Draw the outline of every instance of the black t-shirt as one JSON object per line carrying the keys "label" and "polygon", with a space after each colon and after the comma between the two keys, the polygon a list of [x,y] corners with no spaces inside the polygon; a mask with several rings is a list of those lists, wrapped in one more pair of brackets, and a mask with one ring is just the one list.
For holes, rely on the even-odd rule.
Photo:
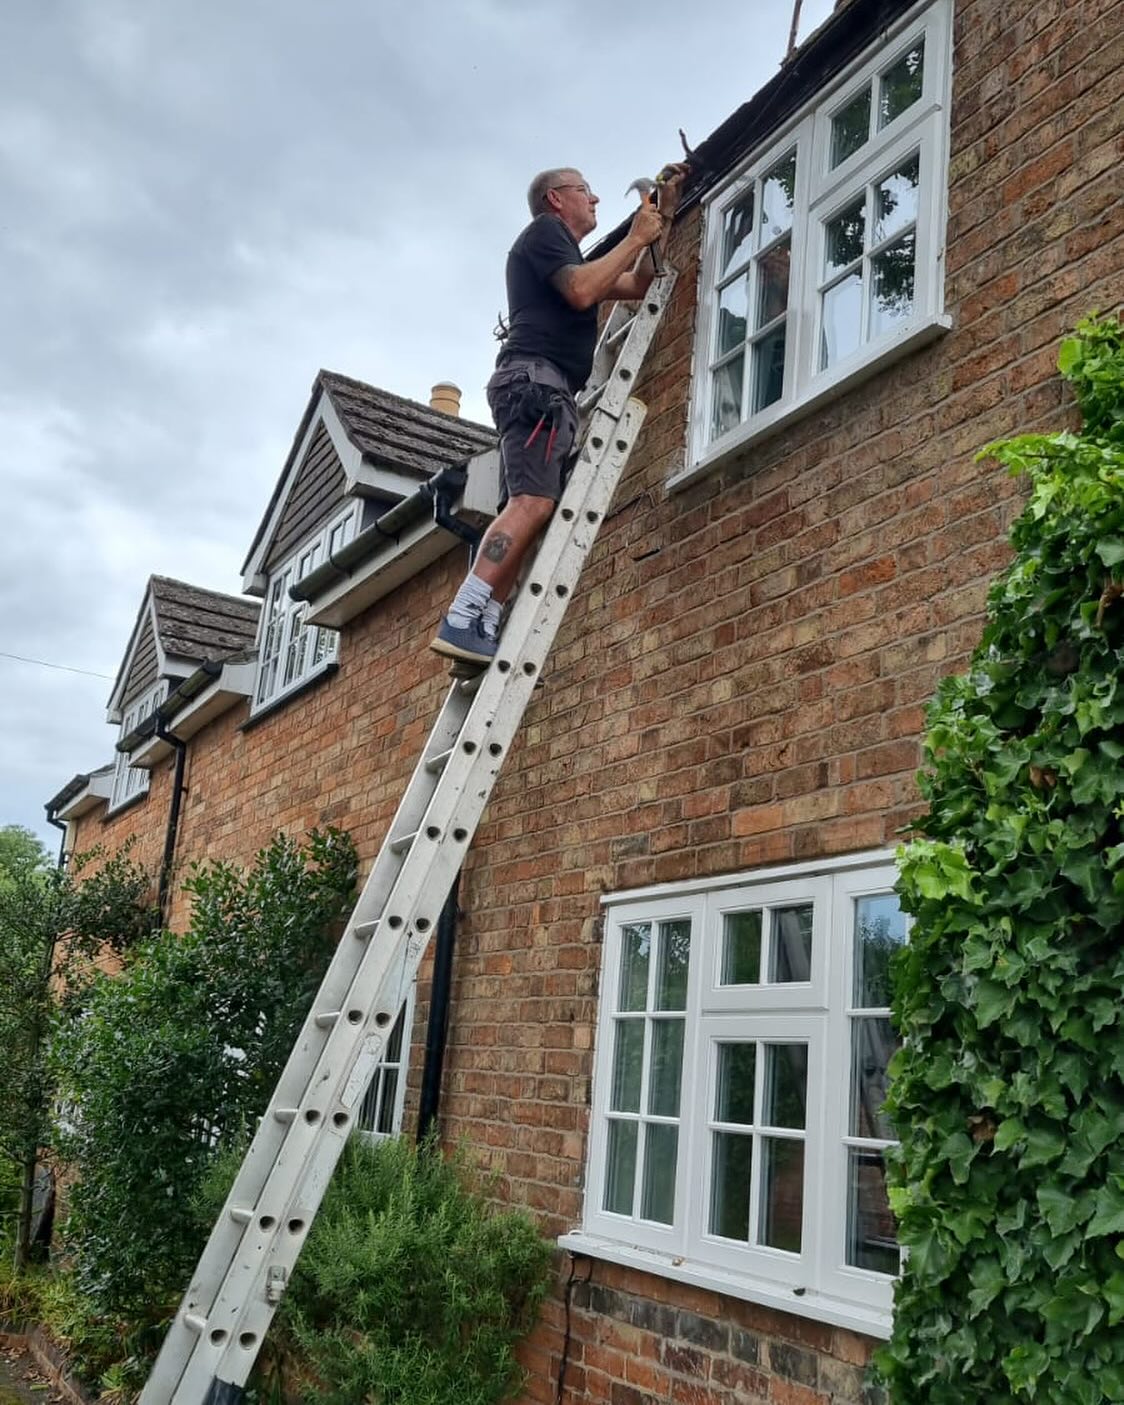
{"label": "black t-shirt", "polygon": [[500,355],[515,354],[542,356],[561,369],[575,394],[586,383],[591,371],[597,332],[597,305],[580,312],[570,306],[549,280],[560,268],[584,262],[578,244],[568,227],[552,214],[540,214],[522,231],[511,248],[506,267],[510,330]]}

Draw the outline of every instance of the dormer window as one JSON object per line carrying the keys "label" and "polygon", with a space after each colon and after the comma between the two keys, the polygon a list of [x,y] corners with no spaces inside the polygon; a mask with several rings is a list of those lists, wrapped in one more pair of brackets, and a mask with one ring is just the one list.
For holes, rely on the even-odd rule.
{"label": "dormer window", "polygon": [[253,706],[256,711],[291,692],[335,662],[338,652],[338,633],[333,630],[304,624],[308,608],[307,602],[293,600],[289,593],[292,586],[309,575],[353,538],[358,528],[362,508],[360,502],[352,502],[345,511],[337,515],[312,539],[303,543],[299,550],[278,566],[269,578],[259,635],[259,659]]}
{"label": "dormer window", "polygon": [[[119,752],[116,757],[111,798],[107,813],[111,813],[137,797],[147,793],[150,777],[150,771],[130,765],[129,753]],[[167,695],[168,685],[167,680],[163,680],[128,704],[125,709],[120,731],[120,739],[126,738],[154,712]]]}

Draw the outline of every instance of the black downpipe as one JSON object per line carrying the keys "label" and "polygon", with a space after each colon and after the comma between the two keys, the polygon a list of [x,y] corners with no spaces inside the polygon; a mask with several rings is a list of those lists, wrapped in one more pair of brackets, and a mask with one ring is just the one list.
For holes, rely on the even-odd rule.
{"label": "black downpipe", "polygon": [[62,832],[62,838],[60,842],[58,857],[56,867],[61,870],[65,867],[66,857],[66,849],[67,827],[66,823],[58,819],[51,806],[46,806],[46,818],[48,823]]}
{"label": "black downpipe", "polygon": [[440,1102],[441,1086],[451,1004],[452,975],[458,922],[460,874],[459,870],[438,919],[435,940],[433,974],[419,1105],[417,1140],[422,1142],[435,1126]]}
{"label": "black downpipe", "polygon": [[166,831],[164,850],[159,879],[158,902],[161,923],[166,922],[168,901],[184,785],[187,744],[166,729],[163,720],[157,712],[156,730],[157,736],[174,747],[176,754],[172,794]]}

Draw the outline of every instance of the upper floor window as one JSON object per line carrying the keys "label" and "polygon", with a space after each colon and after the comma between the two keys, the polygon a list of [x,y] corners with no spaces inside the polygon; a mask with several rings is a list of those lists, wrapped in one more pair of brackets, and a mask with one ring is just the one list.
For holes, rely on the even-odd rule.
{"label": "upper floor window", "polygon": [[900,1256],[885,1187],[884,1154],[895,1138],[882,1111],[889,1061],[898,1043],[889,1021],[888,961],[906,938],[906,920],[892,891],[896,870],[882,861],[863,868],[803,872],[633,900],[609,899],[583,1234],[658,1255],[702,1283],[712,1271],[716,1287],[743,1283],[745,1296],[770,1302],[800,1300],[800,1311],[834,1320],[887,1321]]}
{"label": "upper floor window", "polygon": [[308,575],[354,537],[361,517],[361,503],[354,502],[271,574],[260,625],[257,674],[254,698],[255,710],[287,693],[334,661],[338,652],[338,633],[334,630],[303,624],[309,608],[307,602],[291,600],[289,593],[290,587]]}
{"label": "upper floor window", "polygon": [[693,414],[692,457],[696,462],[772,424],[860,373],[934,322],[941,312],[950,72],[949,0],[938,0],[906,23],[796,120],[775,143],[712,198],[708,212]]}
{"label": "upper floor window", "polygon": [[[108,812],[120,807],[137,796],[147,792],[151,776],[148,770],[130,765],[129,754],[119,751],[116,756],[112,789]],[[156,685],[126,706],[119,735],[122,739],[128,736],[143,722],[150,717],[166,696],[168,685],[166,680],[161,680]]]}
{"label": "upper floor window", "polygon": [[398,1135],[401,1130],[406,1084],[406,1068],[409,1049],[409,1027],[413,1019],[414,999],[412,990],[400,1010],[384,1052],[364,1096],[356,1121],[356,1130],[375,1140],[381,1140]]}

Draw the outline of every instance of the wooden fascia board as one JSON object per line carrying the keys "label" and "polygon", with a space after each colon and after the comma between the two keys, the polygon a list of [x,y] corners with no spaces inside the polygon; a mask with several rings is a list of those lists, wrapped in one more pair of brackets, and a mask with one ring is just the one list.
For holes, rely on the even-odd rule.
{"label": "wooden fascia board", "polygon": [[100,804],[107,804],[112,794],[114,773],[111,769],[108,773],[92,776],[86,786],[64,807],[57,812],[56,817],[65,821],[74,820],[96,808]]}
{"label": "wooden fascia board", "polygon": [[158,673],[162,671],[160,665],[162,650],[158,632],[151,586],[148,585],[146,592],[124,655],[122,664],[107,706],[107,722],[119,726],[122,720],[122,700],[128,681],[137,646],[146,618],[151,621],[158,659]]}
{"label": "wooden fascia board", "polygon": [[[222,671],[212,683],[165,723],[165,729],[182,741],[188,741],[213,720],[252,695],[256,668],[255,660],[223,664]],[[154,734],[132,753],[129,764],[150,770],[173,752],[171,743]]]}

